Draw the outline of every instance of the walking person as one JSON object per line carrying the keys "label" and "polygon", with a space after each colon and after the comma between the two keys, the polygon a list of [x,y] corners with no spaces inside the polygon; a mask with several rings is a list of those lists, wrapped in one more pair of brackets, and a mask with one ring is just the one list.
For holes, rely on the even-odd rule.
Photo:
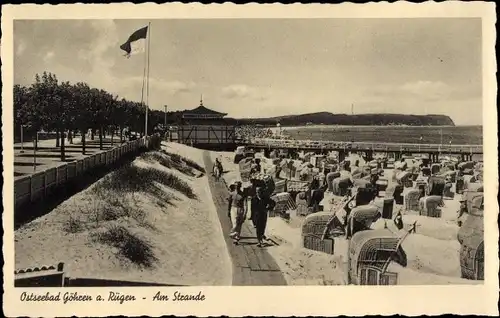
{"label": "walking person", "polygon": [[272,199],[268,198],[265,194],[264,188],[258,187],[256,190],[256,196],[252,198],[251,203],[252,214],[253,214],[255,221],[257,238],[258,242],[258,247],[263,247],[263,241],[267,238],[264,236],[267,223],[268,213],[269,210],[273,210],[276,204]]}
{"label": "walking person", "polygon": [[242,183],[238,181],[234,184],[234,191],[231,192],[228,201],[228,216],[231,218],[232,228],[230,232],[230,236],[233,240],[233,242],[236,246],[238,244],[240,239],[241,229],[247,213],[247,202],[246,197],[241,188]]}
{"label": "walking person", "polygon": [[220,160],[216,160],[218,161],[216,162],[219,174],[219,177],[222,176],[223,172],[224,172],[222,164]]}
{"label": "walking person", "polygon": [[212,173],[217,181],[219,181],[220,177],[222,173],[222,165],[217,157],[216,159],[212,169]]}
{"label": "walking person", "polygon": [[220,171],[218,165],[214,165],[213,170],[213,175],[216,181],[219,181],[220,173]]}

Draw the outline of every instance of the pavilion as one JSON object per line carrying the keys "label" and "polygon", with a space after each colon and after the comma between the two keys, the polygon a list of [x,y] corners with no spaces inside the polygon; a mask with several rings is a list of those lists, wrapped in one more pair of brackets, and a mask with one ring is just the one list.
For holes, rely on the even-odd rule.
{"label": "pavilion", "polygon": [[181,124],[178,129],[178,141],[185,144],[189,144],[198,148],[211,149],[220,149],[222,150],[235,148],[235,127],[231,120],[225,117],[227,113],[218,112],[208,108],[203,105],[203,98],[201,98],[199,106],[191,110],[183,112],[181,119]]}

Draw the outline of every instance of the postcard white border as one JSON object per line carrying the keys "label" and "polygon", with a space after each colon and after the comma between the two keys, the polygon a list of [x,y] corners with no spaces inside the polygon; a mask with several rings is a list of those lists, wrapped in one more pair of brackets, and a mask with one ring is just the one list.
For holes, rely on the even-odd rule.
{"label": "postcard white border", "polygon": [[[340,315],[359,316],[369,314],[435,315],[448,313],[498,315],[497,303],[498,299],[498,230],[497,226],[498,206],[496,195],[498,191],[497,148],[496,71],[495,47],[496,27],[495,3],[473,2],[464,3],[456,1],[445,3],[385,3],[325,5],[318,4],[308,5],[297,4],[289,5],[274,4],[264,5],[255,4],[237,5],[230,3],[209,5],[176,3],[163,5],[150,4],[58,5],[2,5],[2,39],[1,48],[3,89],[2,100],[3,163],[4,171],[3,203],[4,207],[3,223],[4,229],[4,287],[3,304],[5,316],[83,316],[125,315],[129,316],[190,315],[200,316],[223,315],[233,316],[260,315],[298,316],[321,315],[327,316]],[[119,304],[91,302],[70,304],[21,302],[19,296],[24,289],[13,288],[14,257],[13,242],[13,150],[13,112],[12,105],[13,69],[13,19],[155,19],[174,18],[178,19],[199,18],[352,18],[451,17],[482,17],[483,35],[483,109],[485,180],[485,247],[486,251],[485,284],[478,286],[393,286],[389,287],[345,286],[291,287],[197,287],[160,289],[165,290],[203,291],[208,300],[198,303],[154,303],[149,300]],[[138,298],[146,297],[150,299],[160,288],[120,288],[115,290],[134,294]],[[73,291],[95,295],[107,292],[110,288],[65,288],[62,292]]]}

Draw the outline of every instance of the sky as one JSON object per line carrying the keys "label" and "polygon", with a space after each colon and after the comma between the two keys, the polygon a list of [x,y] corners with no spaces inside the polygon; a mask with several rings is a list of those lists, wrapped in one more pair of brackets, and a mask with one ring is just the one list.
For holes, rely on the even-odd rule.
{"label": "sky", "polygon": [[[184,110],[198,107],[201,94],[205,106],[237,118],[279,116],[324,111],[334,113],[357,113],[443,114],[450,116],[457,125],[482,125],[482,50],[481,19],[471,18],[336,19],[174,19],[152,20],[149,32],[150,47],[149,104],[152,109]],[[140,101],[146,52],[135,54],[127,59],[120,47],[134,31],[149,24],[147,20],[124,20],[16,20],[14,26],[14,80],[15,84],[30,85],[36,73],[52,72],[62,81],[77,82],[81,81],[131,100]]]}

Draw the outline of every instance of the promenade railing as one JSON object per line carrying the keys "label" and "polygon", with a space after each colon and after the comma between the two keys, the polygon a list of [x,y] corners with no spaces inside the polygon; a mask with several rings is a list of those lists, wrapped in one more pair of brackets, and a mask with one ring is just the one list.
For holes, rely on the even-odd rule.
{"label": "promenade railing", "polygon": [[395,143],[352,142],[328,141],[302,140],[279,139],[265,138],[251,138],[249,139],[240,140],[240,143],[245,145],[263,147],[301,149],[325,149],[336,150],[340,149],[353,150],[370,150],[383,152],[388,151],[402,152],[406,151],[425,152],[441,152],[468,153],[480,154],[483,153],[483,145],[458,145],[436,144]]}

